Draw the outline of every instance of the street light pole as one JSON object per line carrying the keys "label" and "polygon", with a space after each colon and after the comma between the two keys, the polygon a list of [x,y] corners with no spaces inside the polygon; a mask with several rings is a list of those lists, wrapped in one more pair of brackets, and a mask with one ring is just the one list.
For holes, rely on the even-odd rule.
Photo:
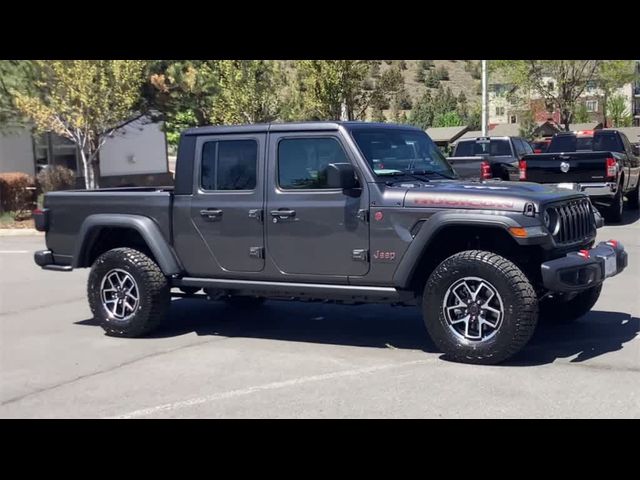
{"label": "street light pole", "polygon": [[487,60],[481,60],[482,68],[482,130],[482,136],[487,136],[488,122],[488,94],[487,96],[488,81]]}

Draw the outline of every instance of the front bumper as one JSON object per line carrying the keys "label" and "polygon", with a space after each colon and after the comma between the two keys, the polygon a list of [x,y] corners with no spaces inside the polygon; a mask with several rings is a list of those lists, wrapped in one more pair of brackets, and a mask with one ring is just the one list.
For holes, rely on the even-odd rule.
{"label": "front bumper", "polygon": [[611,241],[601,242],[592,249],[569,253],[565,257],[542,263],[541,267],[542,279],[544,288],[553,292],[576,292],[595,286],[603,282],[606,278],[616,275],[624,270],[628,263],[628,256],[621,242]]}

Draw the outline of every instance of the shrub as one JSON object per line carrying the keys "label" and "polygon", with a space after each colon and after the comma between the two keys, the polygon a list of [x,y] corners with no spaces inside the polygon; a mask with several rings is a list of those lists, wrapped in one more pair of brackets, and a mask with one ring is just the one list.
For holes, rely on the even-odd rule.
{"label": "shrub", "polygon": [[30,211],[33,206],[35,198],[35,183],[33,177],[21,172],[12,172],[10,173],[4,173],[0,174],[0,202],[3,211],[14,212],[16,218],[27,211]]}
{"label": "shrub", "polygon": [[75,174],[73,170],[59,165],[50,166],[40,171],[37,176],[38,183],[43,193],[60,190],[67,190],[75,187]]}
{"label": "shrub", "polygon": [[442,66],[435,70],[437,71],[436,72],[437,78],[440,80],[446,81],[449,80],[449,73],[446,67]]}

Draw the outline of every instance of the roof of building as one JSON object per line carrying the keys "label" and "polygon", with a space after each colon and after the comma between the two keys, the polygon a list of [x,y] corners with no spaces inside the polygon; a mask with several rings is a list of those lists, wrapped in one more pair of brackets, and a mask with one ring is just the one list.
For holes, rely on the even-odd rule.
{"label": "roof of building", "polygon": [[452,127],[435,127],[429,128],[425,131],[434,142],[445,142],[449,143],[453,142],[462,136],[466,132],[468,131],[468,126],[456,126]]}
{"label": "roof of building", "polygon": [[569,130],[571,131],[592,130],[602,128],[602,123],[600,122],[590,122],[586,123],[580,123],[570,124],[569,126]]}
{"label": "roof of building", "polygon": [[468,131],[466,132],[461,136],[456,140],[458,140],[470,138],[474,138],[481,137],[482,135],[482,131],[478,130],[474,131]]}

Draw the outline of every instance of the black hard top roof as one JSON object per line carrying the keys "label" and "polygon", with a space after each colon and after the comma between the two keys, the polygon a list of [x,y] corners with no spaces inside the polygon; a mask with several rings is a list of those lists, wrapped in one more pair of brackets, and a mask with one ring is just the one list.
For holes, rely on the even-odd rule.
{"label": "black hard top roof", "polygon": [[362,128],[407,129],[411,130],[422,131],[419,128],[408,125],[387,123],[380,123],[356,121],[312,121],[310,122],[271,123],[240,125],[216,126],[207,126],[191,128],[184,131],[183,135],[209,135],[222,134],[245,133],[283,132],[292,131],[327,131],[336,130],[341,126],[349,130],[356,130]]}

